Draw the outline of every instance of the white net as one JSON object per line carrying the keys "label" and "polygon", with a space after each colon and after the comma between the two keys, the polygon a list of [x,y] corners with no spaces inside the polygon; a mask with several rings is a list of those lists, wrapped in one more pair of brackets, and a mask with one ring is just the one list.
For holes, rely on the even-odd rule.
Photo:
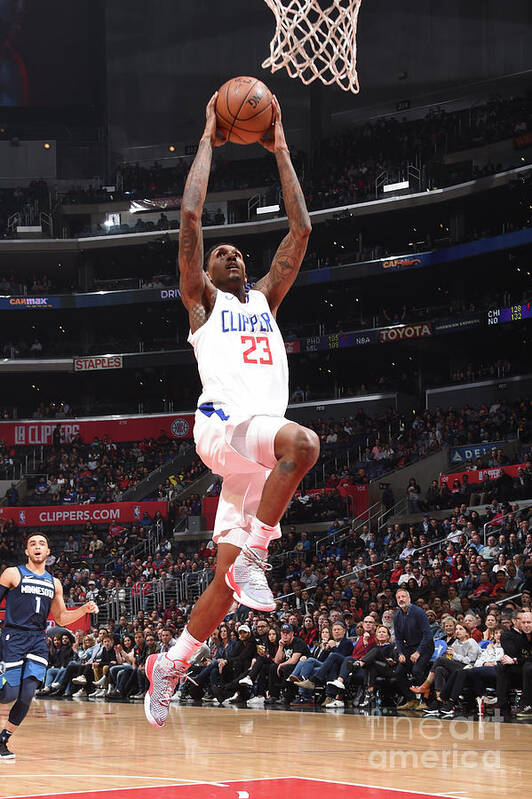
{"label": "white net", "polygon": [[326,85],[337,84],[345,91],[359,92],[359,87],[356,66],[357,47],[356,42],[357,21],[361,0],[328,0],[328,4],[319,0],[264,0],[276,17],[276,32],[270,44],[270,57],[263,62],[262,66],[274,72],[284,67],[292,78],[299,77],[306,86],[317,78]]}

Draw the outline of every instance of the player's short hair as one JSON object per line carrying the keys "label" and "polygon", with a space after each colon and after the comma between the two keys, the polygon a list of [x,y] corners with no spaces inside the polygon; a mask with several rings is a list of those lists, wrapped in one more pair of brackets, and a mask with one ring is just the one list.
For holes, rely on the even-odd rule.
{"label": "player's short hair", "polygon": [[204,269],[207,270],[209,263],[210,258],[214,251],[221,246],[226,246],[233,247],[241,253],[241,249],[236,244],[229,242],[222,241],[210,247],[205,254],[204,259]]}
{"label": "player's short hair", "polygon": [[41,532],[34,532],[27,535],[24,542],[24,547],[26,548],[31,538],[36,537],[41,537],[45,539],[47,544],[48,548],[50,548],[50,542],[48,536]]}

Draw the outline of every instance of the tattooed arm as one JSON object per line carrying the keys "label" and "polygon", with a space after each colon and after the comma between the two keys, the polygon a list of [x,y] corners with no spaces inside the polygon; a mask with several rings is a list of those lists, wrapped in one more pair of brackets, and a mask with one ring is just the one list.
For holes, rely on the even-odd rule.
{"label": "tattooed arm", "polygon": [[283,196],[289,224],[289,232],[281,242],[272,262],[269,272],[255,285],[255,289],[261,291],[266,295],[271,309],[274,314],[296,278],[306,251],[311,228],[311,224],[303,193],[291,160],[282,125],[281,110],[277,100],[274,96],[273,102],[275,111],[273,137],[271,141],[262,140],[261,144],[275,154],[280,176]]}
{"label": "tattooed arm", "polygon": [[198,147],[197,153],[188,175],[183,195],[180,218],[178,265],[180,276],[180,291],[182,300],[188,311],[191,331],[194,332],[205,323],[213,306],[216,293],[216,289],[207,279],[203,270],[203,242],[201,221],[202,211],[206,196],[212,158],[213,147],[225,143],[219,137],[216,128],[215,106],[217,94],[215,94],[208,103],[206,111],[206,126]]}

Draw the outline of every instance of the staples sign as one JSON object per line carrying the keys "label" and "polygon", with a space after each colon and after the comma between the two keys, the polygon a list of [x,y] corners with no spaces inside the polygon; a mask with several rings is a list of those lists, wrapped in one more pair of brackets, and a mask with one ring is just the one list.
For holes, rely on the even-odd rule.
{"label": "staples sign", "polygon": [[119,369],[123,367],[123,360],[121,355],[116,355],[114,356],[103,356],[79,358],[74,360],[74,371],[90,371],[112,369]]}

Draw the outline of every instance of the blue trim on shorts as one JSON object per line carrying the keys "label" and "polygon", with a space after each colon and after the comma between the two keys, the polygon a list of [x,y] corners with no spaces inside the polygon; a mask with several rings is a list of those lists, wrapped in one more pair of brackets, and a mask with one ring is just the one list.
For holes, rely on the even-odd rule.
{"label": "blue trim on shorts", "polygon": [[222,409],[214,409],[212,401],[208,403],[202,403],[199,407],[198,405],[198,410],[208,417],[212,416],[214,414],[218,415],[221,420],[225,421],[229,420],[230,416],[225,414]]}
{"label": "blue trim on shorts", "polygon": [[33,676],[40,684],[44,679],[46,674],[47,668],[44,664],[31,660],[26,660],[22,666],[7,669],[3,675],[5,682],[12,687],[17,687],[22,681],[22,680]]}

